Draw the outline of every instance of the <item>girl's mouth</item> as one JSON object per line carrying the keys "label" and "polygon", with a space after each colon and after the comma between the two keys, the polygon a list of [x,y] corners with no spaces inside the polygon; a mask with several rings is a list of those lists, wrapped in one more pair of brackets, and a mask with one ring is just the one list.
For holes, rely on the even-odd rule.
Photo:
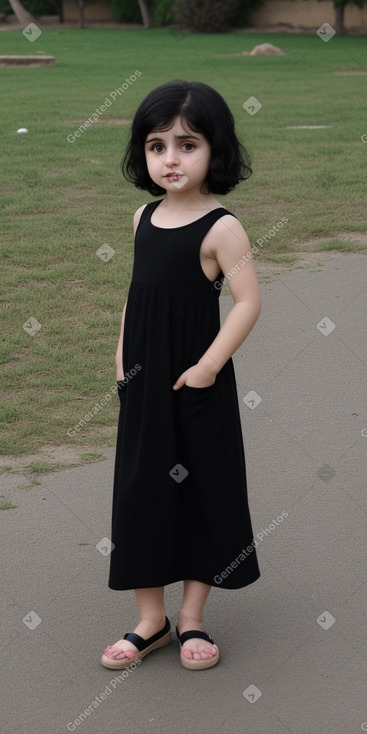
{"label": "girl's mouth", "polygon": [[164,177],[168,178],[171,181],[178,181],[179,179],[180,174],[178,174],[174,172],[168,174]]}

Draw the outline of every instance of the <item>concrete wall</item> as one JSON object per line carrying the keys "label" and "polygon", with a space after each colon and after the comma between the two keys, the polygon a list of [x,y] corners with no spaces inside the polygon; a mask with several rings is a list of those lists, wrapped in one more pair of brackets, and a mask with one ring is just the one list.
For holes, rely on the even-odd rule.
{"label": "concrete wall", "polygon": [[[264,0],[263,4],[251,15],[251,26],[257,28],[264,28],[278,30],[292,30],[293,28],[308,31],[314,31],[327,21],[333,28],[335,20],[335,12],[332,0],[324,0],[320,2],[316,0]],[[347,5],[344,16],[346,29],[359,33],[367,33],[367,7],[361,9]]]}
{"label": "concrete wall", "polygon": [[[110,8],[107,2],[103,2],[103,0],[98,0],[94,2],[85,2],[84,15],[86,23],[91,22],[112,22],[113,20]],[[77,22],[79,17],[77,3],[73,0],[64,0],[64,18],[65,22]]]}
{"label": "concrete wall", "polygon": [[[335,14],[332,0],[324,0],[320,2],[316,0],[264,0],[262,5],[252,14],[251,26],[260,29],[289,30],[298,29],[312,32],[326,22],[333,26]],[[85,22],[100,22],[109,23],[113,21],[109,5],[101,0],[85,3]],[[367,7],[361,9],[351,6],[347,6],[345,12],[345,24],[347,29],[359,33],[367,33]],[[64,6],[65,22],[78,22],[78,10],[75,0],[64,0]]]}

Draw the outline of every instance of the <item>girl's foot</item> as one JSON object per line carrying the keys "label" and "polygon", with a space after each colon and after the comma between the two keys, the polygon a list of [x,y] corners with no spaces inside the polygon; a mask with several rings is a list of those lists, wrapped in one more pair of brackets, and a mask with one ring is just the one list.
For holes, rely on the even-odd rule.
{"label": "girl's foot", "polygon": [[[217,647],[200,638],[192,638],[183,643],[182,648],[182,655],[188,660],[208,660],[214,657],[218,651]],[[205,632],[201,620],[179,616],[178,617],[177,626],[179,634],[182,635],[185,631],[198,630]]]}
{"label": "girl's foot", "polygon": [[[122,639],[110,646],[106,647],[104,654],[105,656],[115,660],[132,659],[136,657],[139,651],[132,643],[127,640]],[[142,618],[133,633],[139,634],[143,639],[148,639],[159,632],[164,628],[166,619],[164,615],[159,619],[157,620]]]}

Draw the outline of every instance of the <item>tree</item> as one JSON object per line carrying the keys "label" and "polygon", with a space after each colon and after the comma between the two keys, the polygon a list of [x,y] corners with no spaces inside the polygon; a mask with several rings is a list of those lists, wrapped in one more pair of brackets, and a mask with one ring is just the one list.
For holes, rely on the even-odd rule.
{"label": "tree", "polygon": [[64,13],[63,0],[50,0],[50,1],[52,5],[55,9],[58,16],[59,16],[59,20],[60,24],[64,23]]}
{"label": "tree", "polygon": [[32,23],[36,23],[35,19],[24,7],[19,0],[8,0],[13,12],[17,18],[20,24],[26,26]]}
{"label": "tree", "polygon": [[76,0],[78,9],[78,25],[79,29],[84,29],[84,0]]}
{"label": "tree", "polygon": [[344,35],[348,32],[345,27],[344,19],[345,9],[347,5],[355,5],[360,8],[363,8],[365,0],[334,0],[335,18],[334,25],[334,29],[338,35]]}
{"label": "tree", "polygon": [[150,26],[150,21],[149,14],[146,2],[145,0],[138,0],[139,7],[141,14],[143,22],[143,27],[145,28],[149,28]]}

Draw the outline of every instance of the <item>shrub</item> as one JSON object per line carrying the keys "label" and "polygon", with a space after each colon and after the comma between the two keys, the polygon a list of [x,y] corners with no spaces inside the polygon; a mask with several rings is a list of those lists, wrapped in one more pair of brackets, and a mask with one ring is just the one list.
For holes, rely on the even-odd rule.
{"label": "shrub", "polygon": [[226,32],[235,24],[241,9],[241,4],[240,0],[198,0],[180,0],[177,8],[176,15],[182,29],[193,32],[208,33]]}
{"label": "shrub", "polygon": [[[55,15],[56,13],[55,6],[48,0],[21,0],[24,7],[27,10],[34,16],[49,15]],[[9,14],[14,13],[10,5],[7,0],[0,0],[0,14]]]}
{"label": "shrub", "polygon": [[163,26],[171,22],[173,22],[174,18],[173,13],[174,13],[173,8],[177,0],[154,0],[151,16],[152,24],[155,26]]}
{"label": "shrub", "polygon": [[138,2],[135,0],[125,0],[122,3],[121,0],[108,0],[111,11],[112,16],[114,21],[122,23],[141,23],[141,14],[139,8]]}
{"label": "shrub", "polygon": [[[124,0],[124,3],[119,0],[108,0],[113,19],[117,22],[124,23],[142,23],[142,18],[137,0]],[[162,26],[171,20],[172,16],[172,8],[176,0],[146,0],[147,7],[152,26]]]}

